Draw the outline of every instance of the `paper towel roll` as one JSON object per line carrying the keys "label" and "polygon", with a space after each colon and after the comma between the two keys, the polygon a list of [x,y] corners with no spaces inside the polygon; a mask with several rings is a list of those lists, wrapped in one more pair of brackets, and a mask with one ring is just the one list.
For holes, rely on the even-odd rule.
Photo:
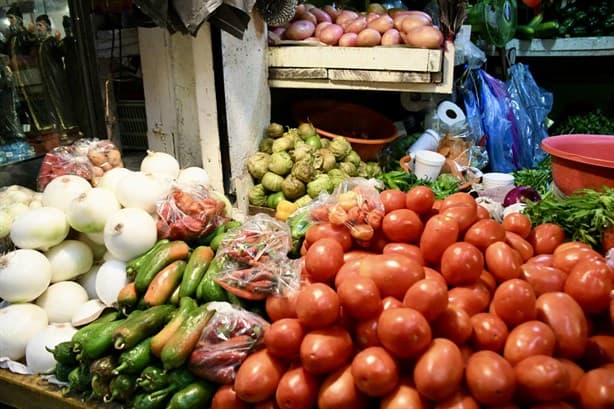
{"label": "paper towel roll", "polygon": [[448,101],[444,101],[437,107],[437,117],[442,123],[448,127],[452,127],[458,124],[466,119],[465,115],[460,107],[452,102]]}

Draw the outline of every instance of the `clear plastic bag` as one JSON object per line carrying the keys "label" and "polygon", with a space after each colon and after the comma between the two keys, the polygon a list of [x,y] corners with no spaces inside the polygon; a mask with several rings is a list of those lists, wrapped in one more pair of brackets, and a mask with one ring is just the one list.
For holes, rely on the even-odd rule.
{"label": "clear plastic bag", "polygon": [[215,309],[215,314],[209,321],[203,330],[197,344],[189,357],[188,368],[191,372],[200,377],[219,384],[232,384],[239,366],[251,352],[263,347],[263,335],[270,324],[258,315],[225,302],[211,303],[211,309]]}
{"label": "clear plastic bag", "polygon": [[509,71],[510,75],[506,83],[510,98],[511,107],[515,118],[514,124],[519,136],[519,146],[518,161],[521,168],[531,169],[537,167],[538,163],[547,155],[541,148],[541,142],[548,134],[546,123],[546,119],[552,108],[553,102],[553,94],[544,90],[538,86],[529,69],[526,65],[518,63],[511,66]]}
{"label": "clear plastic bag", "polygon": [[165,199],[159,201],[156,205],[156,210],[159,217],[157,222],[158,238],[167,238],[173,240],[181,240],[190,241],[206,234],[227,221],[225,203],[212,194],[206,186],[197,184],[175,184]]}
{"label": "clear plastic bag", "polygon": [[228,291],[241,298],[253,300],[262,300],[269,294],[277,294],[283,292],[286,287],[298,287],[300,283],[301,260],[292,260],[288,258],[292,240],[289,226],[285,223],[265,214],[261,213],[248,218],[241,226],[226,233],[218,249],[214,261],[219,266],[219,270],[213,278],[221,286]]}

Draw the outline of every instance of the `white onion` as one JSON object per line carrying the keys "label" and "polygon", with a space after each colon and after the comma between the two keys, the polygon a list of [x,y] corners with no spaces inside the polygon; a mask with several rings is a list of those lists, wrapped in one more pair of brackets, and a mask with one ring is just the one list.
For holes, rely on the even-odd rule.
{"label": "white onion", "polygon": [[45,250],[60,243],[67,237],[70,227],[64,212],[57,208],[53,207],[42,207],[29,210],[15,219],[12,226],[10,235],[11,239],[16,246],[21,248]]}
{"label": "white onion", "polygon": [[46,312],[37,305],[28,303],[22,304],[13,304],[1,309],[0,310],[0,357],[7,357],[16,361],[22,359],[25,355],[25,349],[28,342],[35,334],[45,329],[48,324],[48,320]]}
{"label": "white onion", "polygon": [[6,195],[11,202],[16,203],[21,203],[28,204],[32,199],[35,192],[23,186],[17,185],[10,185],[6,190]]}
{"label": "white onion", "polygon": [[91,233],[102,232],[107,219],[113,213],[121,208],[113,192],[109,190],[101,188],[92,188],[72,200],[68,208],[66,213],[68,221],[72,228],[80,232]]}
{"label": "white onion", "polygon": [[43,205],[46,206],[56,207],[66,212],[72,199],[89,190],[92,188],[91,184],[84,178],[74,175],[63,175],[52,180],[45,188],[43,192],[42,201]]}
{"label": "white onion", "polygon": [[85,325],[97,319],[107,307],[107,306],[98,299],[91,299],[85,303],[80,306],[73,316],[71,320],[71,324],[76,327],[80,326]]}
{"label": "white onion", "polygon": [[128,261],[144,253],[154,245],[157,240],[157,230],[156,223],[150,214],[143,209],[135,208],[125,208],[116,212],[108,219],[104,229],[104,241],[107,248],[116,259],[123,261]]}
{"label": "white onion", "polygon": [[102,233],[95,233],[100,235],[102,243],[98,243],[93,240],[88,234],[84,233],[79,233],[77,237],[78,240],[84,243],[89,246],[93,253],[94,261],[102,259],[103,255],[107,250],[104,244],[104,239]]}
{"label": "white onion", "polygon": [[139,208],[153,214],[156,210],[156,203],[167,195],[171,188],[171,180],[164,177],[159,177],[153,174],[138,172],[134,172],[126,176],[119,181],[116,191],[116,195],[121,205],[127,208]]}
{"label": "white onion", "polygon": [[100,233],[86,233],[87,238],[96,244],[103,245],[104,245],[104,236],[103,232],[98,232]]}
{"label": "white onion", "polygon": [[15,218],[23,214],[29,210],[31,210],[30,209],[29,205],[21,202],[13,202],[8,208],[9,211],[13,218]]}
{"label": "white onion", "polygon": [[51,281],[53,283],[61,281],[73,279],[89,271],[93,264],[93,253],[90,247],[86,244],[77,240],[66,240],[47,251],[46,255],[51,265],[51,270],[52,274]]}
{"label": "white onion", "polygon": [[206,170],[200,167],[189,167],[181,170],[177,179],[178,184],[198,185],[209,185],[210,181],[210,178]]}
{"label": "white onion", "polygon": [[8,210],[8,209],[4,208],[0,208],[0,238],[4,238],[10,234],[11,227],[14,219]]}
{"label": "white onion", "polygon": [[111,169],[103,174],[103,176],[98,180],[97,187],[103,188],[112,191],[115,195],[117,186],[120,180],[133,172],[129,169],[121,167],[117,167]]}
{"label": "white onion", "polygon": [[88,301],[88,296],[86,291],[79,283],[72,281],[63,281],[50,285],[47,289],[36,301],[36,304],[45,310],[47,314],[50,323],[57,323],[70,322],[75,313],[81,305]]}
{"label": "white onion", "polygon": [[28,206],[32,209],[37,208],[43,207],[42,200],[35,199],[30,202]]}
{"label": "white onion", "polygon": [[96,279],[97,273],[100,267],[100,264],[94,264],[90,270],[78,278],[78,283],[84,287],[90,299],[97,298],[96,289]]}
{"label": "white onion", "polygon": [[70,341],[72,337],[77,331],[71,324],[65,323],[56,323],[48,325],[45,329],[35,334],[27,343],[25,351],[26,363],[29,369],[35,374],[47,373],[53,370],[56,365],[56,361],[52,353],[48,350],[53,350],[57,345],[63,342]]}
{"label": "white onion", "polygon": [[170,154],[162,152],[157,152],[149,150],[146,157],[142,161],[140,167],[140,172],[165,175],[173,179],[178,177],[180,170],[179,162]]}
{"label": "white onion", "polygon": [[49,284],[52,276],[51,269],[51,265],[47,258],[41,253],[35,250],[27,249],[18,249],[0,257],[0,297],[10,302],[28,302],[37,298],[45,291]]}
{"label": "white onion", "polygon": [[99,299],[107,306],[114,306],[117,302],[117,297],[120,291],[129,281],[126,272],[126,263],[118,260],[111,259],[102,264],[97,272],[96,281],[96,293]]}

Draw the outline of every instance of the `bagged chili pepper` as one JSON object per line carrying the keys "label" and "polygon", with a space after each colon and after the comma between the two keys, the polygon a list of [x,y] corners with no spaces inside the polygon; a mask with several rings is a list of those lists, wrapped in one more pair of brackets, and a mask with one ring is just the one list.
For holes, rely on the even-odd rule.
{"label": "bagged chili pepper", "polygon": [[197,376],[219,384],[229,384],[233,383],[238,367],[250,353],[263,347],[263,334],[270,324],[258,315],[234,305],[224,302],[212,302],[209,307],[217,312],[209,321],[203,330],[199,341],[190,355],[188,362],[188,369]]}
{"label": "bagged chili pepper", "polygon": [[213,278],[218,284],[228,291],[241,298],[252,300],[262,300],[269,294],[279,293],[283,288],[297,286],[300,282],[301,261],[289,259],[287,255],[290,249],[292,241],[289,225],[265,214],[258,214],[249,218],[240,226],[227,232],[220,244],[214,260],[220,268]]}
{"label": "bagged chili pepper", "polygon": [[191,241],[208,233],[227,221],[226,204],[210,191],[208,187],[198,184],[175,184],[165,198],[156,204],[158,219],[157,223],[158,237],[176,240]]}

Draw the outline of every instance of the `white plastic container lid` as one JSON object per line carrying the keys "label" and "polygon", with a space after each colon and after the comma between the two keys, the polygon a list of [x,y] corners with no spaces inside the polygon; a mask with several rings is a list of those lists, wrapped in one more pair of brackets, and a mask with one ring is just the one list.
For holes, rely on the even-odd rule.
{"label": "white plastic container lid", "polygon": [[505,173],[492,172],[490,173],[485,173],[482,177],[482,183],[486,188],[493,187],[506,186],[510,186],[514,185],[514,179],[513,175]]}

